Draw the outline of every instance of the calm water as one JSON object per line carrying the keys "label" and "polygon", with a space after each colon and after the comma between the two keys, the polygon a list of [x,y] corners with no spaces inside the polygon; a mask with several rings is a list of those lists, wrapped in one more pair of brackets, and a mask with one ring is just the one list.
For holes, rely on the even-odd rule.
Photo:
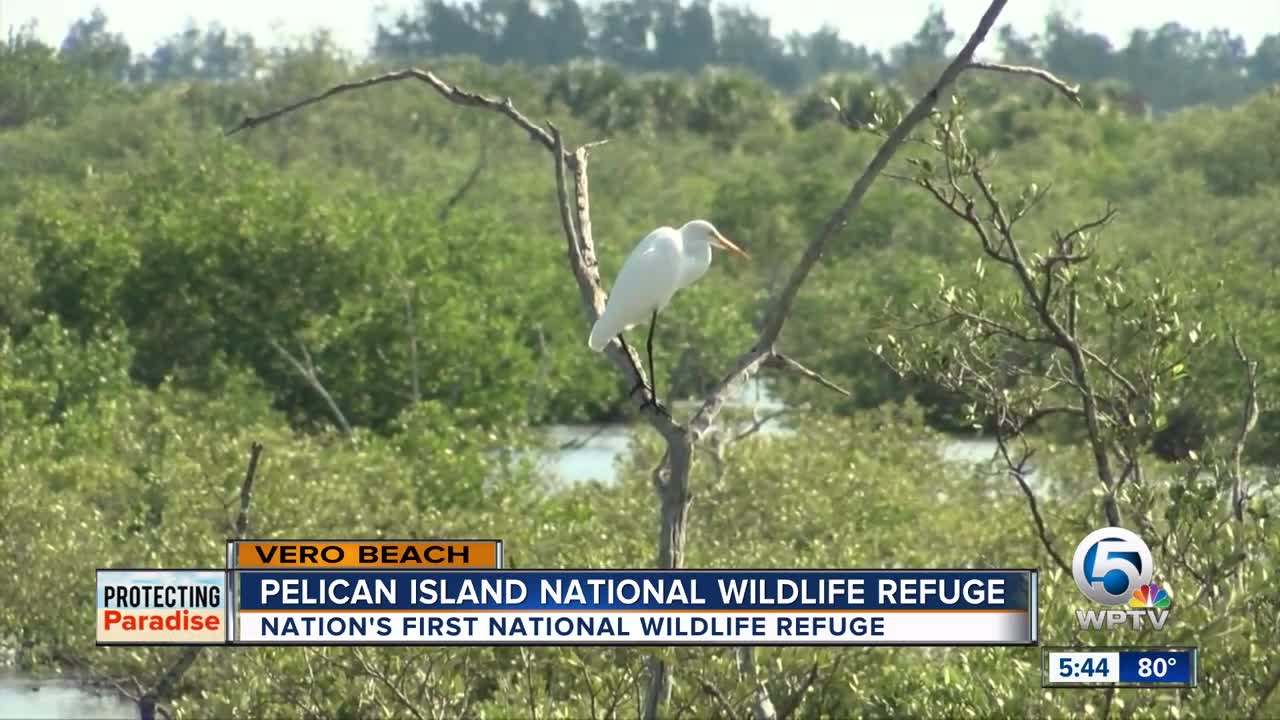
{"label": "calm water", "polygon": [[72,719],[95,720],[135,720],[138,715],[133,705],[114,697],[97,695],[66,681],[45,681],[37,682],[0,670],[0,720]]}
{"label": "calm water", "polygon": [[[0,667],[0,720],[68,719],[103,720],[132,720],[137,717],[136,708],[128,702],[86,691],[66,681],[37,681],[5,671]],[[616,478],[617,461],[628,451],[633,429],[625,426],[555,426],[549,431],[553,441],[564,448],[541,459],[543,467],[567,485],[591,481],[613,482]],[[945,458],[961,462],[983,461],[992,458],[994,442],[981,440],[951,440],[939,450]],[[767,411],[781,407],[757,388],[750,388],[742,394],[739,404]],[[790,432],[782,418],[762,427],[763,434],[783,434]]]}

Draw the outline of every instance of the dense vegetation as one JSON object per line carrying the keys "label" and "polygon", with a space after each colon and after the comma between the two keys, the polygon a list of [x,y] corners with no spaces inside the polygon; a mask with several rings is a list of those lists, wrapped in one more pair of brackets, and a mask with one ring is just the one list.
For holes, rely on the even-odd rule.
{"label": "dense vegetation", "polygon": [[[355,65],[321,36],[288,48],[264,48],[215,28],[184,33],[146,57],[134,54],[98,15],[77,25],[58,50],[17,34],[0,54],[0,440],[0,643],[25,670],[154,683],[175,655],[171,650],[95,650],[86,613],[94,566],[218,566],[250,441],[267,445],[252,519],[255,536],[502,536],[520,566],[645,566],[653,560],[652,438],[641,432],[616,485],[561,488],[528,461],[546,424],[624,420],[626,386],[585,344],[587,327],[564,262],[549,162],[504,119],[452,106],[413,83],[348,95],[230,140],[221,134],[244,115],[409,61],[558,123],[573,140],[611,139],[593,155],[594,229],[606,278],[645,229],[706,216],[756,257],[751,265],[724,262],[678,299],[659,333],[660,386],[686,398],[705,390],[750,341],[770,295],[902,110],[936,74],[952,34],[939,12],[887,59],[824,32],[780,41],[750,12],[666,3],[609,3],[589,12],[566,0],[541,16],[524,3],[423,7],[383,27],[372,61]],[[1004,464],[965,466],[938,458],[939,432],[1002,430],[1003,415],[1061,399],[1051,357],[966,324],[964,312],[1035,335],[1037,320],[1008,269],[986,257],[972,230],[919,185],[962,163],[955,126],[1010,208],[1034,205],[1018,227],[1027,251],[1052,256],[1054,237],[1114,206],[1120,212],[1063,271],[1084,335],[1142,392],[1099,388],[1103,415],[1128,421],[1097,436],[1068,416],[1038,428],[1039,511],[1060,554],[1116,509],[1156,545],[1157,570],[1177,602],[1170,630],[1121,640],[1200,645],[1202,686],[1191,693],[1040,691],[1038,650],[757,650],[755,664],[776,703],[803,716],[1263,717],[1280,713],[1274,486],[1280,465],[1280,382],[1280,244],[1280,35],[1249,52],[1226,31],[1201,38],[1171,23],[1118,49],[1054,16],[1037,39],[1003,31],[991,57],[1042,63],[1082,86],[1083,109],[1029,78],[966,74],[943,112],[958,124],[925,132],[878,183],[804,290],[780,344],[852,393],[848,399],[801,379],[769,376],[795,434],[745,439],[696,464],[688,562],[695,566],[1043,566],[1041,633],[1047,645],[1100,642],[1074,628],[1079,592],[1050,557]],[[600,717],[634,713],[646,683],[641,649],[267,650],[222,653],[197,663],[173,691],[173,711],[193,717],[344,716]],[[671,714],[706,716],[724,712],[710,685],[742,715],[755,686],[730,651],[672,651],[678,674]],[[1227,507],[1248,382],[1231,336],[1258,371],[1259,421],[1243,446],[1244,505]],[[1147,468],[1121,487],[1100,485],[1092,441]],[[708,30],[718,39],[700,56],[673,56],[664,46]],[[930,138],[951,138],[939,159]]]}

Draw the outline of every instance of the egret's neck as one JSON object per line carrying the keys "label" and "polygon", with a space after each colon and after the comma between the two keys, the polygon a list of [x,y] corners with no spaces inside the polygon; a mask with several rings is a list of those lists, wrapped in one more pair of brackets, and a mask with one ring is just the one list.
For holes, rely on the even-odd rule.
{"label": "egret's neck", "polygon": [[683,262],[681,270],[680,287],[684,288],[700,278],[708,269],[711,263],[712,251],[710,244],[703,238],[696,237],[692,238],[686,235],[683,239]]}

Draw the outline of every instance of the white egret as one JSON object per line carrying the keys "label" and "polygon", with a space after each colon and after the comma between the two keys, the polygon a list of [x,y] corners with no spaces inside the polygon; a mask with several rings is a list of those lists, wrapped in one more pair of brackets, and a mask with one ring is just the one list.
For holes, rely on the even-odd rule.
{"label": "white egret", "polygon": [[[657,405],[656,376],[653,366],[653,338],[658,314],[670,301],[676,292],[698,280],[710,267],[713,246],[750,259],[748,254],[726,238],[707,220],[691,220],[678,230],[665,226],[653,231],[641,241],[626,259],[613,285],[604,311],[594,325],[590,334],[589,346],[599,353],[616,336],[626,351],[626,344],[621,334],[640,322],[649,321],[647,349],[651,382],[651,403]],[[638,383],[631,393],[643,385]]]}

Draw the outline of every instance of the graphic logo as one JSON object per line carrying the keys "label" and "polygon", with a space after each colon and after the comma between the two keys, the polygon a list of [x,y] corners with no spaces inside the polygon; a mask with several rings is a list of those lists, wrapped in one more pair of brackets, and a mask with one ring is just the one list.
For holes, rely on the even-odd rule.
{"label": "graphic logo", "polygon": [[[1170,591],[1153,582],[1154,566],[1150,549],[1138,535],[1124,528],[1106,527],[1094,531],[1084,538],[1076,548],[1072,567],[1074,579],[1082,594],[1093,602],[1116,609],[1098,610],[1076,610],[1081,629],[1112,629],[1125,624],[1139,630],[1148,623],[1157,630],[1164,628],[1172,601]],[[1127,605],[1129,609],[1118,609]]]}
{"label": "graphic logo", "polygon": [[1139,608],[1148,608],[1167,609],[1171,604],[1171,598],[1168,592],[1155,583],[1149,583],[1136,590],[1128,603],[1130,607]]}

